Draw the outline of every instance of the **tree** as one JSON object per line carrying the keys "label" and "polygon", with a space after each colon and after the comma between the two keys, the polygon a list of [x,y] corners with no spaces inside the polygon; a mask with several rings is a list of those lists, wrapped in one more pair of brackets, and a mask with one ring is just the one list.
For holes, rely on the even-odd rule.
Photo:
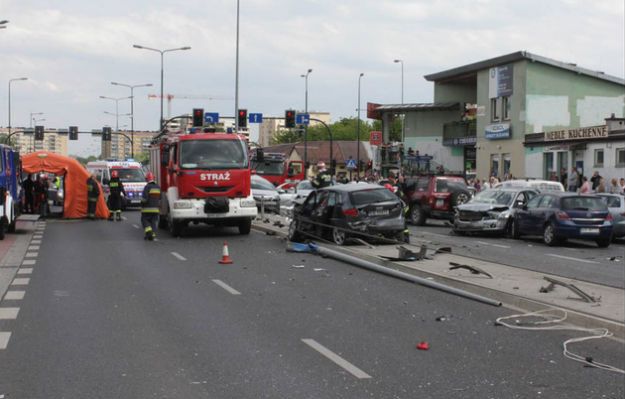
{"label": "tree", "polygon": [[[390,140],[391,142],[395,141],[399,142],[402,138],[402,131],[401,118],[395,116],[392,120],[390,130]],[[382,122],[381,120],[375,120],[372,125],[372,130],[377,131],[383,131]]]}
{"label": "tree", "polygon": [[298,130],[294,129],[280,129],[271,139],[271,144],[273,145],[277,144],[292,143],[297,142],[303,140],[303,136]]}

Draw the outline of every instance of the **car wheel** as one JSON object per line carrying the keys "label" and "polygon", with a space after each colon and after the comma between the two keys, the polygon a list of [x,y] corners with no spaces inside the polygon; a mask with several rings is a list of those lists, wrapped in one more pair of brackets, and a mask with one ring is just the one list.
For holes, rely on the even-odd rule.
{"label": "car wheel", "polygon": [[596,240],[597,245],[601,248],[606,248],[610,245],[611,239],[609,238],[605,238],[607,239],[600,239]]}
{"label": "car wheel", "polygon": [[518,224],[518,221],[515,219],[513,219],[511,225],[511,235],[510,233],[511,238],[515,239],[519,239],[521,236]]}
{"label": "car wheel", "polygon": [[341,246],[344,245],[347,239],[347,235],[345,231],[342,229],[335,227],[332,231],[332,236],[333,242],[337,245]]}
{"label": "car wheel", "polygon": [[410,219],[412,223],[416,225],[421,226],[425,224],[425,218],[426,220],[425,214],[420,205],[416,204],[413,204],[410,210]]}
{"label": "car wheel", "polygon": [[182,222],[173,220],[174,219],[169,218],[168,221],[168,227],[169,231],[173,238],[174,237],[178,237],[181,235],[183,224]]}
{"label": "car wheel", "polygon": [[451,205],[454,206],[460,205],[465,203],[469,201],[470,197],[470,194],[466,192],[460,191],[462,192],[457,192],[452,194],[451,201]]}
{"label": "car wheel", "polygon": [[289,241],[296,242],[300,241],[302,239],[302,235],[299,232],[299,224],[297,220],[292,220],[289,226],[287,237]]}
{"label": "car wheel", "polygon": [[547,224],[544,228],[543,233],[543,241],[546,245],[550,246],[554,246],[558,244],[560,242],[559,241],[555,233],[555,230],[551,224]]}

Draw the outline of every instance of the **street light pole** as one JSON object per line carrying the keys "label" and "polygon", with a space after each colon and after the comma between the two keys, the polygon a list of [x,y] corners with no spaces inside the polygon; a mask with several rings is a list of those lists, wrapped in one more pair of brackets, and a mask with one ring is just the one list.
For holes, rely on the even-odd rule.
{"label": "street light pole", "polygon": [[[399,59],[395,59],[393,63],[400,63],[401,65],[401,103],[403,106],[404,102],[404,65],[403,60]],[[406,113],[402,114],[402,143],[404,143],[405,139],[405,114]]]}
{"label": "street light pole", "polygon": [[161,50],[160,49],[152,48],[134,44],[133,47],[138,49],[142,49],[146,50],[153,51],[160,53],[161,62],[160,77],[160,121],[159,126],[161,131],[164,128],[163,123],[164,121],[163,116],[163,103],[164,87],[163,89],[164,83],[164,53],[182,50],[189,50],[192,48],[188,46],[177,48]]}
{"label": "street light pole", "polygon": [[360,179],[360,113],[361,103],[360,99],[361,89],[361,80],[365,73],[360,73],[358,80],[358,91],[357,122],[357,172],[357,181],[361,180]]}
{"label": "street light pole", "polygon": [[34,115],[42,115],[45,113],[41,112],[36,112],[34,113],[30,113],[30,118],[29,127],[32,128],[33,126],[33,121],[35,121]]}
{"label": "street light pole", "polygon": [[[309,74],[313,71],[312,69],[308,69],[306,74],[299,75],[304,78],[305,78],[305,112],[307,115],[308,111],[308,78]],[[305,174],[307,177],[307,125],[305,125],[304,128],[304,162],[305,170],[306,170]]]}
{"label": "street light pole", "polygon": [[[111,82],[112,85],[121,86],[130,88],[131,93],[130,97],[131,101],[131,158],[134,158],[134,88],[145,87],[149,87],[153,86],[151,83],[135,85],[131,85],[122,83],[115,82]],[[162,101],[162,96],[161,99]]]}
{"label": "street light pole", "polygon": [[26,77],[20,77],[22,78],[17,78],[9,79],[8,84],[8,133],[10,136],[11,132],[11,86],[12,82],[17,81],[23,81],[29,79]]}
{"label": "street light pole", "polygon": [[235,118],[234,117],[235,127],[235,133],[238,134],[239,130],[238,116],[239,106],[239,26],[240,6],[240,2],[241,1],[237,0],[236,19],[236,46],[235,69],[235,108],[234,112]]}

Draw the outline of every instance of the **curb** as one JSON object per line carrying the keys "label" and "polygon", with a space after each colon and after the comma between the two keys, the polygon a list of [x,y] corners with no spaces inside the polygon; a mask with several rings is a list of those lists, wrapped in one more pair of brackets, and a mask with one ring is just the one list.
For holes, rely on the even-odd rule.
{"label": "curb", "polygon": [[[438,274],[411,268],[392,261],[382,260],[378,257],[365,254],[343,247],[332,247],[332,249],[390,268],[424,278],[433,278],[437,281],[458,289],[464,290],[502,302],[503,307],[519,312],[533,312],[547,308],[561,309],[567,312],[567,319],[570,324],[585,328],[606,328],[618,339],[625,340],[625,324],[613,320],[597,317],[591,314],[581,312],[564,307],[529,299],[519,295],[480,286]],[[282,237],[287,237],[284,232],[271,226],[265,226],[253,223],[252,228],[265,232],[271,232]]]}

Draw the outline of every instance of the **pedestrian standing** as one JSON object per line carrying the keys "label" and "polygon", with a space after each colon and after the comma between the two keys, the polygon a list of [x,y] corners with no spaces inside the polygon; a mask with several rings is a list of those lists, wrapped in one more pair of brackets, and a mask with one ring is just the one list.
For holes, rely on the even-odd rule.
{"label": "pedestrian standing", "polygon": [[561,168],[560,179],[560,183],[564,186],[562,187],[567,187],[567,182],[568,176],[566,170],[566,168]]}
{"label": "pedestrian standing", "polygon": [[597,170],[593,174],[593,175],[590,180],[590,181],[592,185],[592,190],[595,191],[596,191],[600,183],[602,178]]}
{"label": "pedestrian standing", "polygon": [[156,231],[159,216],[161,191],[160,188],[156,182],[152,172],[148,172],[146,175],[146,181],[147,183],[142,193],[142,197],[141,201],[142,205],[141,216],[141,222],[144,229],[144,239],[152,241],[156,238],[155,229]]}
{"label": "pedestrian standing", "polygon": [[580,188],[580,194],[590,194],[592,191],[592,189],[589,181],[587,177],[585,176],[581,178],[583,182]]}
{"label": "pedestrian standing", "polygon": [[120,221],[122,220],[121,213],[122,203],[123,199],[126,195],[122,182],[119,178],[117,170],[111,170],[111,178],[109,182],[109,187],[110,191],[109,196],[109,207],[110,213],[109,220],[111,221],[115,220]]}
{"label": "pedestrian standing", "polygon": [[569,192],[577,192],[579,177],[577,171],[575,167],[572,167],[570,175],[568,177],[568,186],[567,188]]}
{"label": "pedestrian standing", "polygon": [[26,213],[34,213],[34,183],[32,179],[32,175],[28,174],[27,178],[23,182],[23,187],[25,200],[24,211]]}
{"label": "pedestrian standing", "polygon": [[100,189],[93,173],[88,178],[86,182],[87,188],[87,198],[88,202],[87,207],[87,217],[92,220],[95,220],[96,212],[96,207],[98,198],[100,194]]}
{"label": "pedestrian standing", "polygon": [[620,193],[625,195],[625,178],[620,178],[619,181]]}
{"label": "pedestrian standing", "polygon": [[612,178],[610,184],[608,191],[609,193],[616,194],[620,194],[621,192],[621,187],[619,187],[618,182],[616,178]]}

